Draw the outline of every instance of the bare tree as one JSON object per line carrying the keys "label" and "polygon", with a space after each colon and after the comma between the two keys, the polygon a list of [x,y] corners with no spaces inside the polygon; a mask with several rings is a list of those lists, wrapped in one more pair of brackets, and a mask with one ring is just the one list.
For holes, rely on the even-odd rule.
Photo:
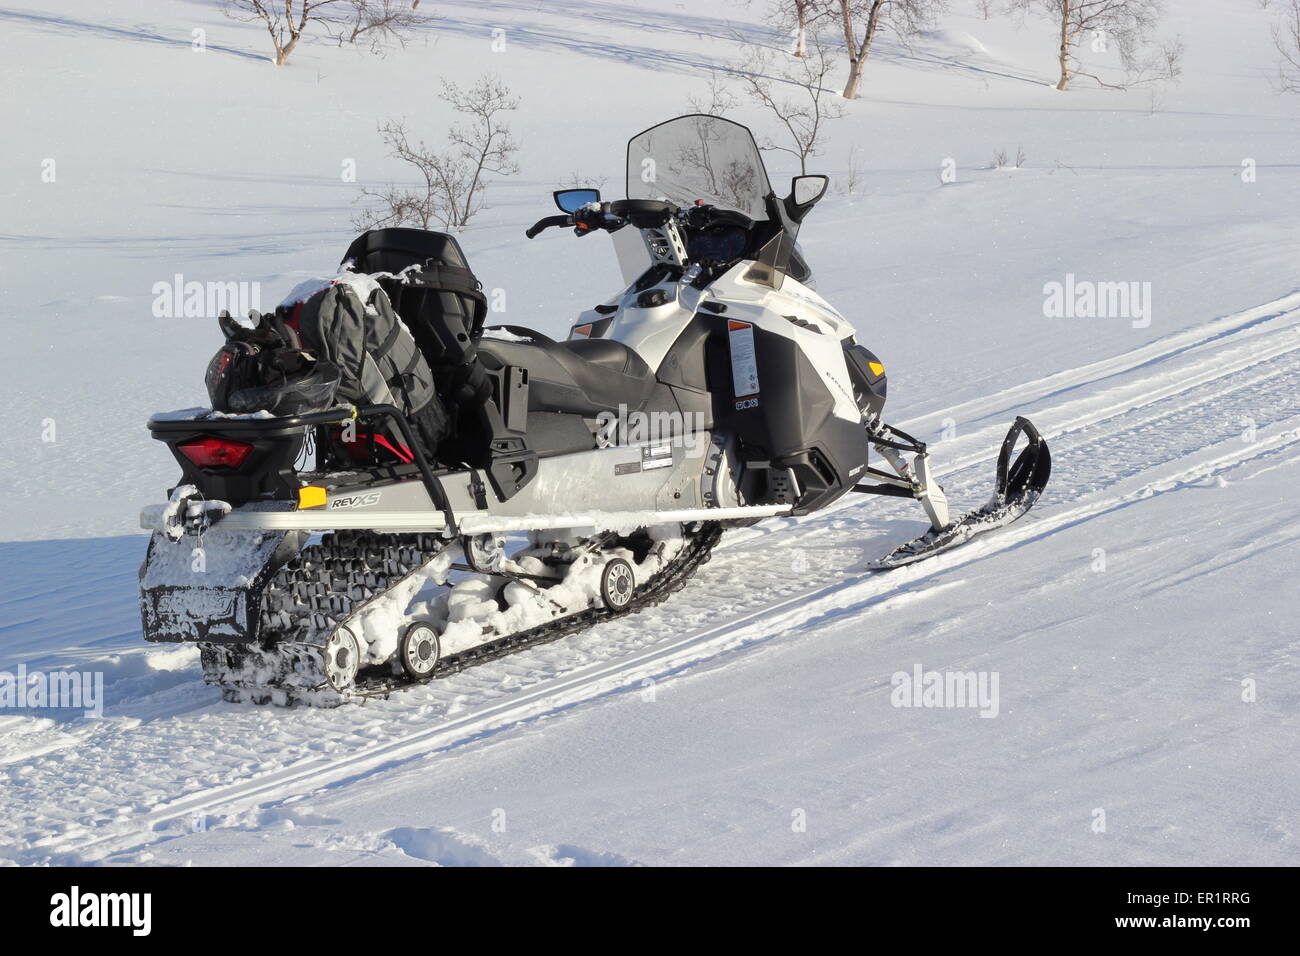
{"label": "bare tree", "polygon": [[348,0],[353,9],[350,28],[338,31],[337,38],[340,44],[349,43],[367,42],[372,53],[380,53],[386,44],[391,42],[404,47],[408,35],[413,29],[434,19],[434,14],[425,15],[417,12],[421,0]]}
{"label": "bare tree", "polygon": [[706,115],[721,117],[738,108],[739,100],[723,80],[724,74],[710,73],[707,97],[696,92],[688,96],[688,103],[695,112]]}
{"label": "bare tree", "polygon": [[741,86],[742,91],[776,119],[784,134],[779,141],[767,137],[759,143],[761,149],[786,152],[798,157],[801,173],[806,173],[808,158],[818,154],[826,124],[844,115],[844,107],[833,99],[834,94],[826,89],[825,80],[831,68],[826,49],[814,35],[811,51],[805,57],[774,65],[771,51],[752,47],[746,57],[748,68],[729,71]]}
{"label": "bare tree", "polygon": [[793,46],[789,52],[796,57],[806,56],[808,46],[807,39],[810,31],[819,20],[833,14],[834,0],[771,0],[764,19],[776,29],[793,35]]}
{"label": "bare tree", "polygon": [[848,163],[845,176],[839,187],[839,192],[844,195],[851,196],[856,196],[865,178],[865,170],[860,154],[858,145],[854,144],[850,148],[848,155]]}
{"label": "bare tree", "polygon": [[343,43],[355,43],[364,38],[375,51],[387,40],[402,42],[411,29],[427,21],[429,17],[416,12],[421,0],[224,0],[224,13],[233,19],[243,22],[262,22],[270,35],[275,51],[275,66],[283,65],[304,35],[315,29]]}
{"label": "bare tree", "polygon": [[1017,153],[1014,162],[1010,160],[1006,149],[1002,148],[996,149],[993,156],[992,168],[999,169],[1022,169],[1027,159],[1026,155],[1022,147],[1018,147]]}
{"label": "bare tree", "polygon": [[588,174],[575,170],[566,177],[559,180],[558,185],[562,188],[588,188],[603,189],[608,181],[608,177],[603,175],[597,175]]}
{"label": "bare tree", "polygon": [[360,200],[377,200],[377,208],[360,212],[352,221],[361,230],[387,226],[412,225],[427,229],[436,222],[446,229],[464,228],[483,207],[482,196],[490,175],[506,176],[519,171],[513,157],[518,148],[502,115],[517,108],[519,101],[498,78],[486,74],[467,90],[445,80],[440,98],[449,103],[455,111],[471,118],[467,125],[453,127],[444,135],[452,148],[438,153],[420,140],[412,145],[404,121],[395,120],[379,125],[379,131],[392,156],[414,167],[420,178],[414,189],[390,184],[378,189],[362,188]]}
{"label": "bare tree", "polygon": [[849,75],[842,94],[845,99],[856,99],[864,68],[877,34],[882,27],[888,28],[903,40],[918,34],[937,19],[938,15],[947,10],[947,0],[835,0],[837,11],[849,56]]}
{"label": "bare tree", "polygon": [[[1177,79],[1181,73],[1182,41],[1177,38],[1158,45],[1153,45],[1153,34],[1163,6],[1163,0],[1012,0],[1010,8],[1027,12],[1036,11],[1052,19],[1059,27],[1057,52],[1060,75],[1056,89],[1065,91],[1074,76],[1086,76],[1104,87],[1124,89],[1135,84]],[[1119,53],[1125,76],[1121,83],[1106,83],[1097,76],[1081,69],[1078,51],[1086,41],[1095,52],[1106,52],[1113,42]]]}
{"label": "bare tree", "polygon": [[1282,58],[1279,67],[1279,89],[1283,92],[1300,92],[1300,0],[1283,0],[1281,18],[1273,29],[1273,37],[1275,45]]}

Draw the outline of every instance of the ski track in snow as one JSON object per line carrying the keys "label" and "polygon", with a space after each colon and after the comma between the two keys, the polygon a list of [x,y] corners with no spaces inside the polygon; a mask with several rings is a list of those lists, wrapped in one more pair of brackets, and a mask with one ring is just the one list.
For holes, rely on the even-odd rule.
{"label": "ski track in snow", "polygon": [[[63,665],[107,670],[108,718],[101,720],[10,718],[1,723],[0,775],[6,796],[0,858],[24,864],[126,862],[149,846],[190,832],[194,821],[234,826],[254,816],[295,814],[292,805],[311,793],[333,790],[410,761],[474,745],[616,694],[742,660],[742,652],[783,640],[815,641],[823,624],[931,597],[960,582],[952,573],[1003,550],[1031,546],[1053,532],[1212,481],[1248,463],[1263,471],[1293,459],[1300,436],[1300,294],[1164,338],[1120,356],[991,395],[903,426],[924,436],[952,417],[961,436],[931,446],[954,509],[974,508],[988,492],[996,446],[1013,413],[1031,416],[1052,445],[1053,479],[1034,512],[1014,526],[917,565],[882,574],[866,572],[863,563],[923,528],[911,503],[850,499],[802,521],[776,520],[729,534],[690,586],[657,609],[361,706],[325,711],[220,704],[215,690],[201,686],[193,649],[157,650]],[[379,836],[416,861],[456,863],[492,862],[480,848],[442,831],[402,827]],[[538,862],[626,863],[577,846],[538,847]],[[110,604],[98,625],[119,636],[133,625],[133,608]],[[1294,542],[1284,527],[1270,546]],[[162,671],[148,662],[168,652]],[[143,552],[143,539],[126,539],[129,547]],[[111,589],[107,579],[80,584]]]}

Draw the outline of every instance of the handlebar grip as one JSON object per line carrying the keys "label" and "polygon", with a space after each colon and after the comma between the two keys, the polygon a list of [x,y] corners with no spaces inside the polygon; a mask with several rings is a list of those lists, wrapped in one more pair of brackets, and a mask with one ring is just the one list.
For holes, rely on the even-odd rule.
{"label": "handlebar grip", "polygon": [[526,237],[531,239],[547,228],[554,226],[562,226],[569,225],[572,220],[570,216],[564,215],[552,216],[541,219],[526,231]]}

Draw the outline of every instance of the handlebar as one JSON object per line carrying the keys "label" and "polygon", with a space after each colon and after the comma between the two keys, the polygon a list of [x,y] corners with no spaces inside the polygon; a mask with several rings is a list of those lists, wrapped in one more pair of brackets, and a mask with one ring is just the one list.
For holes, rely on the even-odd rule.
{"label": "handlebar", "polygon": [[526,230],[526,237],[531,239],[546,229],[555,226],[564,226],[573,224],[573,218],[568,215],[557,215],[543,218]]}
{"label": "handlebar", "polygon": [[701,204],[679,210],[673,203],[659,200],[623,199],[608,203],[603,210],[588,211],[584,209],[574,214],[545,217],[526,230],[527,238],[532,239],[546,229],[556,226],[577,226],[580,236],[596,229],[616,230],[628,222],[639,228],[653,228],[661,226],[675,215],[694,228],[706,228],[711,225],[729,224],[747,228],[753,227],[753,220],[738,211]]}

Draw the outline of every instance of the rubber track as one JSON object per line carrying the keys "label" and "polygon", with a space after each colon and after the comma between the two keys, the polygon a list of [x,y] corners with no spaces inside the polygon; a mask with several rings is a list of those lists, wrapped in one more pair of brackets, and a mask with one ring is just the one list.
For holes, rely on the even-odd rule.
{"label": "rubber track", "polygon": [[617,613],[601,606],[557,619],[537,627],[500,638],[452,656],[441,662],[435,672],[435,678],[456,673],[470,666],[497,659],[525,648],[548,643],[596,624],[655,606],[686,586],[689,579],[700,566],[708,561],[722,534],[722,524],[710,522],[688,536],[686,546],[667,566],[651,578],[627,608]]}
{"label": "rubber track", "polygon": [[[261,703],[283,693],[288,704],[304,700],[298,688],[281,681],[310,667],[319,668],[319,658],[310,649],[324,646],[331,635],[364,607],[434,559],[449,543],[433,535],[389,535],[370,532],[343,532],[324,536],[320,544],[308,547],[276,573],[265,592],[261,614],[263,634],[275,636],[271,646],[201,644],[206,682],[222,686],[228,701],[249,697]],[[601,622],[655,606],[685,586],[698,567],[707,562],[723,531],[721,523],[711,522],[688,534],[683,549],[639,590],[630,607],[616,613],[604,607],[592,607],[521,632],[503,636],[441,660],[432,677],[437,678],[584,630]],[[372,674],[385,666],[381,664],[361,673],[354,686],[338,697],[337,704],[351,698],[381,696],[414,682],[406,675]],[[269,683],[249,683],[239,672],[249,663],[277,672]]]}

